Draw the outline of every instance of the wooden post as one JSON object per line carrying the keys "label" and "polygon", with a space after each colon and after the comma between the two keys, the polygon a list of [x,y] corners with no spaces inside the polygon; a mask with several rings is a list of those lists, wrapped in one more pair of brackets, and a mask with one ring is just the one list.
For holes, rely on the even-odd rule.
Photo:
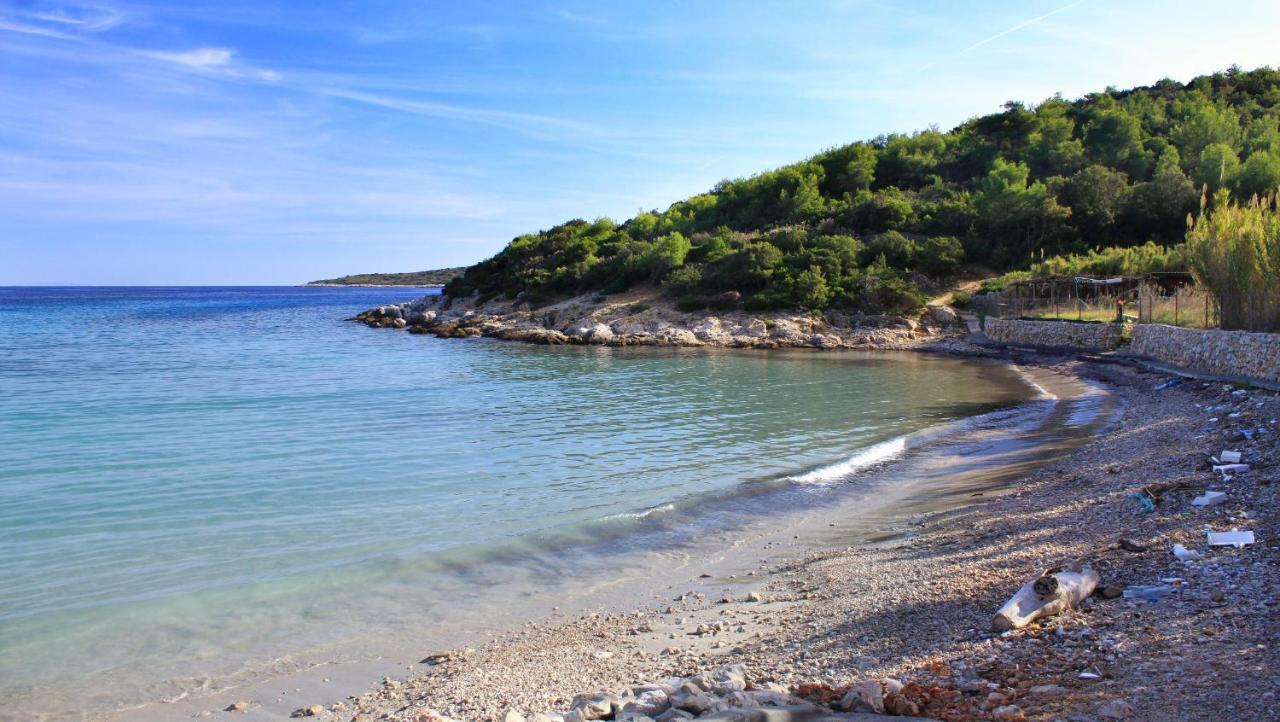
{"label": "wooden post", "polygon": [[1175,312],[1174,325],[1176,326],[1180,325],[1179,322],[1179,289],[1175,289],[1174,293],[1175,307]]}

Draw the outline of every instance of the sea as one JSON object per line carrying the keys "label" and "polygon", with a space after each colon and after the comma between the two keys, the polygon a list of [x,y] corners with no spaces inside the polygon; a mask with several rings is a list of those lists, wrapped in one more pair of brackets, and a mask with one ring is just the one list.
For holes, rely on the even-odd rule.
{"label": "sea", "polygon": [[1109,414],[1107,394],[1081,385],[1056,390],[1048,379],[1007,364],[915,353],[535,346],[482,338],[446,340],[363,326],[349,319],[364,309],[438,291],[412,288],[229,287],[0,287],[0,700],[0,720],[102,719],[151,705],[194,699],[329,663],[408,656],[580,602],[614,579],[695,570],[696,562],[748,529],[818,507],[866,510],[863,539],[894,534],[900,513],[991,491],[1100,432]]}

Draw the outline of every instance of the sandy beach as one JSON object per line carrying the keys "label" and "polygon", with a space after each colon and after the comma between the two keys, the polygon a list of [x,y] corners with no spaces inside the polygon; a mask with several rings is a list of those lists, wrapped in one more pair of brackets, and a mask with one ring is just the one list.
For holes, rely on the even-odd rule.
{"label": "sandy beach", "polygon": [[[423,650],[422,662],[403,666],[364,693],[334,700],[332,685],[282,689],[276,699],[256,699],[243,690],[169,708],[143,710],[131,719],[174,719],[205,715],[230,719],[280,719],[284,711],[321,720],[513,720],[547,713],[564,720],[578,694],[613,693],[741,663],[748,688],[777,691],[780,701],[840,707],[851,685],[889,678],[931,690],[916,707],[923,716],[944,719],[1066,720],[1277,719],[1276,606],[1280,601],[1275,542],[1276,395],[1197,381],[1155,391],[1168,377],[1119,366],[1019,354],[1015,360],[1061,378],[1101,384],[1118,403],[1116,421],[1093,441],[995,489],[953,493],[951,501],[916,510],[881,538],[865,522],[844,528],[840,509],[817,510],[778,528],[736,541],[733,553],[691,563],[626,590],[593,608],[560,609],[514,630],[455,649]],[[1018,587],[1047,569],[1087,561],[1102,575],[1098,590],[1081,608],[1013,632],[992,632],[992,614]],[[1240,450],[1251,469],[1226,482],[1211,470],[1209,456],[1224,449]],[[1206,546],[1201,531],[1254,530],[1258,542],[1240,549]],[[1123,597],[1125,587],[1163,584],[1175,589],[1153,601]],[[1227,491],[1226,502],[1201,510],[1190,500],[1209,488]],[[1184,564],[1169,551],[1178,542],[1204,557]],[[1146,488],[1158,502],[1149,514],[1130,495]]]}

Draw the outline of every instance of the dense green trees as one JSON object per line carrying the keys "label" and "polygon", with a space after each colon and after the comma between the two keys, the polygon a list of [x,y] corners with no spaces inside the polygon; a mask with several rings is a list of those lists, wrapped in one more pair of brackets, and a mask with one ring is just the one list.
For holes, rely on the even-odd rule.
{"label": "dense green trees", "polygon": [[641,283],[658,283],[687,307],[709,304],[820,309],[834,306],[880,310],[902,310],[920,301],[918,282],[943,278],[968,261],[1005,269],[1025,267],[1036,257],[1089,258],[1089,250],[1104,246],[1154,248],[1181,242],[1202,186],[1227,189],[1242,199],[1280,187],[1280,72],[1267,68],[1246,72],[1234,69],[1182,85],[1166,79],[1149,87],[1096,93],[1072,102],[1056,97],[1032,107],[1010,101],[1000,112],[968,121],[953,130],[888,135],[831,149],[802,162],[746,178],[722,181],[709,191],[624,222],[575,220],[536,234],[521,236],[496,256],[476,265],[448,286],[447,294],[518,297],[536,303],[578,292],[616,292]]}

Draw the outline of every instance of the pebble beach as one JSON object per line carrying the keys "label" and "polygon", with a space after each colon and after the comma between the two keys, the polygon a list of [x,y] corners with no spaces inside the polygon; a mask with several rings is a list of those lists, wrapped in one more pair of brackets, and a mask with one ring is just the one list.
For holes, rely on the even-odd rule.
{"label": "pebble beach", "polygon": [[[457,650],[424,650],[423,660],[364,692],[341,700],[306,700],[293,715],[341,722],[468,720],[579,722],[592,719],[758,719],[762,708],[789,719],[880,714],[950,720],[1277,720],[1276,616],[1280,602],[1280,570],[1276,563],[1275,469],[1280,399],[1273,393],[1196,380],[1169,386],[1169,377],[1120,366],[1020,354],[1013,360],[1101,384],[1123,404],[1116,424],[1095,441],[1020,478],[998,493],[976,494],[956,508],[914,516],[899,535],[836,548],[805,539],[783,550],[763,548],[755,567],[655,580],[643,603],[549,617]],[[1079,607],[1011,632],[994,632],[991,616],[1021,585],[1048,570],[1085,563],[1098,571],[1102,581]],[[198,716],[268,719],[260,700],[244,699]],[[1252,530],[1258,541],[1240,548],[1206,546],[1204,531]],[[1225,449],[1238,450],[1250,469],[1228,476],[1214,471],[1210,457]],[[1226,491],[1225,502],[1201,509],[1190,502],[1208,489]],[[1199,557],[1184,563],[1170,551],[1179,543]],[[1133,494],[1152,499],[1150,511]]]}

